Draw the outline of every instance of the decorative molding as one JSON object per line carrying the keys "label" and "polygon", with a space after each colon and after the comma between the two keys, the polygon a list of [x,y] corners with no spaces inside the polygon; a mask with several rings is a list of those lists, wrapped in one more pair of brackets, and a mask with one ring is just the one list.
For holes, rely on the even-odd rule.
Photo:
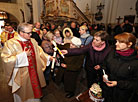
{"label": "decorative molding", "polygon": [[25,22],[24,12],[21,8],[20,10],[23,18],[22,21],[23,22]]}

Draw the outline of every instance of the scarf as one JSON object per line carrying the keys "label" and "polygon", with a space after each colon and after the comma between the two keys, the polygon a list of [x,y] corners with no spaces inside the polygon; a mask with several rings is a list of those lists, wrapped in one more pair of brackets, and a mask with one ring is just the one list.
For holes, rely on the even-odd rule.
{"label": "scarf", "polygon": [[93,43],[92,41],[92,46],[94,50],[98,51],[102,51],[106,46],[106,44],[105,43],[100,46],[102,47],[96,47]]}
{"label": "scarf", "polygon": [[116,53],[120,54],[122,56],[130,56],[134,51],[135,50],[131,48],[125,51],[121,51],[117,50]]}
{"label": "scarf", "polygon": [[81,34],[81,38],[86,38],[91,35],[86,33],[82,35]]}

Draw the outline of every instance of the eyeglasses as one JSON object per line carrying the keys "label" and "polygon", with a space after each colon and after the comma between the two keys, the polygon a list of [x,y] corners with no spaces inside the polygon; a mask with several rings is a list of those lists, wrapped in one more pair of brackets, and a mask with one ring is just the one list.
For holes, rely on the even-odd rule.
{"label": "eyeglasses", "polygon": [[29,34],[27,35],[32,34],[32,32],[28,32],[22,31],[24,33]]}

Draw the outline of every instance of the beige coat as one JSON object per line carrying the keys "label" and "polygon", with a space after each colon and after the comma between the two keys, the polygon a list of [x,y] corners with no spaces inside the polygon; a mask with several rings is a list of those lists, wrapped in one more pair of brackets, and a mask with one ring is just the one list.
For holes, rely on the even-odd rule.
{"label": "beige coat", "polygon": [[[16,55],[22,52],[23,51],[21,46],[19,42],[18,43],[17,39],[20,40],[18,36],[15,37],[11,39],[6,42],[5,41],[5,45],[2,51],[1,56],[3,61],[5,74],[8,84],[13,74],[13,72],[16,60]],[[34,96],[30,80],[29,76],[28,67],[20,67],[16,75],[14,81],[17,82],[15,83],[21,87],[19,88],[14,92],[17,94],[21,97],[22,101],[32,98],[34,98]],[[48,55],[47,54],[43,52],[42,48],[38,46],[37,42],[33,39],[31,39],[31,41],[34,47],[36,59],[37,65],[37,71],[41,86],[42,87],[44,87],[46,85],[43,73],[43,69],[44,71],[46,67],[47,59]]]}

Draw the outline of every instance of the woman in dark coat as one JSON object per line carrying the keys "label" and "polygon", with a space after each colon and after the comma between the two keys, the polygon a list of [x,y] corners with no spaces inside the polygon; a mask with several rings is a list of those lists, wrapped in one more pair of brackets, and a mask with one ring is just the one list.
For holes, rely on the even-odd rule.
{"label": "woman in dark coat", "polygon": [[111,51],[108,56],[107,55],[104,65],[101,67],[104,68],[106,73],[108,77],[108,80],[105,80],[107,79],[103,77],[103,81],[105,82],[105,87],[103,87],[103,92],[105,99],[106,102],[136,102],[136,100],[137,96],[135,96],[137,91],[138,83],[138,61],[137,52],[134,47],[136,42],[136,39],[134,35],[130,33],[123,33],[115,36],[116,42],[116,46],[115,50]]}
{"label": "woman in dark coat", "polygon": [[89,44],[86,46],[79,48],[64,50],[62,50],[63,54],[67,54],[69,56],[73,55],[77,56],[75,55],[87,54],[86,65],[87,80],[88,82],[88,88],[90,88],[92,84],[96,82],[96,83],[101,82],[102,82],[102,77],[101,79],[102,75],[101,70],[97,70],[101,67],[100,66],[103,62],[106,56],[107,56],[111,49],[107,42],[107,40],[108,34],[104,31],[98,31],[100,32],[96,32],[94,35],[93,41]]}

